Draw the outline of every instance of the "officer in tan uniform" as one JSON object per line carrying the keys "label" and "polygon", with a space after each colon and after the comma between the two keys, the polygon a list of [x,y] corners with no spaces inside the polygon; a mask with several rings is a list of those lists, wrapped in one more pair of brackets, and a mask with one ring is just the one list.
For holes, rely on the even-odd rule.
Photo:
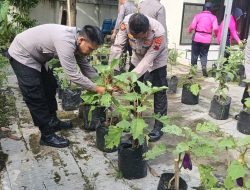
{"label": "officer in tan uniform", "polygon": [[143,0],[143,1],[139,3],[138,8],[139,6],[139,12],[155,19],[160,22],[163,26],[166,32],[167,32],[166,19],[166,15],[165,8],[160,2],[160,0]]}
{"label": "officer in tan uniform", "polygon": [[137,10],[136,4],[135,4],[134,0],[120,0],[120,5],[117,18],[115,27],[111,37],[111,40],[114,41],[117,33],[118,33],[120,25],[125,17],[130,14],[132,14],[136,12]]}
{"label": "officer in tan uniform", "polygon": [[[165,8],[160,2],[160,0],[144,0],[140,2],[138,6],[139,12],[150,17],[155,19],[160,22],[163,26],[165,30],[166,34],[167,33],[166,18]],[[150,76],[149,72],[146,72],[144,76],[144,81],[152,81],[152,77]]]}
{"label": "officer in tan uniform", "polygon": [[[139,13],[134,13],[136,14],[129,15],[124,19],[121,25],[115,41],[111,48],[110,61],[120,57],[126,44],[127,39],[129,39],[130,46],[132,47],[133,53],[130,67],[129,71],[136,73],[139,79],[137,80],[143,81],[143,76],[147,70],[149,71],[152,77],[152,82],[153,86],[161,87],[167,85],[166,76],[167,53],[166,38],[166,34],[163,26],[156,20]],[[166,89],[155,94],[154,95],[154,111],[156,114],[165,115],[167,114],[167,102]],[[149,135],[151,141],[157,141],[163,134],[161,130],[163,124],[156,120],[155,123],[154,128]]]}

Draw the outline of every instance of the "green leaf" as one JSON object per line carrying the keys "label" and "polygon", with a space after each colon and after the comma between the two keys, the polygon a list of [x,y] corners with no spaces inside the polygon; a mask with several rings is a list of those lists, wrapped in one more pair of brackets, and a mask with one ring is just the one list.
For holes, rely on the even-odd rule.
{"label": "green leaf", "polygon": [[144,154],[144,155],[145,158],[143,159],[147,160],[154,159],[158,156],[162,154],[166,153],[166,145],[164,144],[159,144],[155,146],[152,148],[152,149],[145,153]]}
{"label": "green leaf", "polygon": [[146,128],[148,126],[143,119],[134,119],[131,123],[131,133],[133,137],[133,139],[137,139],[141,142],[138,143],[143,144],[144,142],[144,128]]}
{"label": "green leaf", "polygon": [[250,98],[247,98],[243,101],[246,101],[244,103],[247,108],[250,108]]}
{"label": "green leaf", "polygon": [[151,90],[151,87],[149,87],[143,83],[139,81],[137,81],[137,83],[140,88],[141,95],[142,94],[150,94]]}
{"label": "green leaf", "polygon": [[246,146],[250,145],[250,136],[246,136],[248,137],[241,138],[237,143],[237,144],[240,148],[242,146]]}
{"label": "green leaf", "polygon": [[120,122],[116,124],[116,126],[123,129],[124,130],[125,130],[129,129],[130,125],[130,121],[129,123],[127,120],[124,120],[120,121]]}
{"label": "green leaf", "polygon": [[119,98],[123,99],[121,100],[125,100],[133,102],[133,101],[137,100],[138,96],[138,94],[134,92],[129,93],[125,94]]}
{"label": "green leaf", "polygon": [[109,108],[112,102],[112,96],[108,93],[106,93],[102,95],[100,101],[100,105],[106,107],[107,108],[108,106]]}
{"label": "green leaf", "polygon": [[193,95],[197,96],[199,93],[201,88],[199,84],[192,84],[190,87],[190,91],[191,91]]}
{"label": "green leaf", "polygon": [[228,176],[233,180],[235,180],[241,177],[244,177],[247,173],[247,169],[241,164],[237,161],[233,161],[228,168],[227,173],[228,171]]}
{"label": "green leaf", "polygon": [[138,106],[137,108],[137,112],[139,112],[139,113],[147,110],[147,107],[145,106]]}
{"label": "green leaf", "polygon": [[174,152],[177,154],[179,154],[190,150],[190,147],[188,146],[189,145],[183,142],[182,142],[178,144],[177,144],[176,148]]}
{"label": "green leaf", "polygon": [[179,127],[175,125],[169,125],[165,126],[160,130],[165,133],[172,134],[179,136],[184,136],[183,132],[182,134],[182,129]]}
{"label": "green leaf", "polygon": [[205,123],[198,123],[196,127],[197,132],[202,132],[206,133],[210,132],[214,132],[218,131],[218,127],[216,126],[212,123],[208,122],[203,122]]}
{"label": "green leaf", "polygon": [[110,65],[110,67],[113,71],[115,67],[118,66],[119,66],[120,62],[121,62],[120,59],[113,59]]}
{"label": "green leaf", "polygon": [[107,136],[106,134],[105,137],[105,144],[108,149],[112,149],[114,147],[118,147],[118,146],[120,143],[121,135],[122,137],[123,128],[115,127],[116,126],[111,126],[107,129],[109,129],[108,132]]}
{"label": "green leaf", "polygon": [[245,182],[245,186],[248,188],[250,188],[250,180],[248,180]]}
{"label": "green leaf", "polygon": [[228,176],[227,176],[224,181],[224,184],[227,189],[232,189],[235,185],[235,181],[234,181]]}
{"label": "green leaf", "polygon": [[196,146],[193,150],[192,148],[192,151],[197,157],[204,157],[213,156],[214,154],[214,147],[210,146],[206,144],[202,145],[201,145],[197,147]]}
{"label": "green leaf", "polygon": [[229,72],[228,71],[227,76],[230,78],[231,82],[234,78],[234,74],[233,74]]}
{"label": "green leaf", "polygon": [[199,165],[198,169],[199,169],[200,176],[202,184],[205,188],[206,189],[210,189],[216,187],[217,183],[218,182],[216,178],[213,174],[213,172],[212,174],[213,169],[212,167],[203,165]]}
{"label": "green leaf", "polygon": [[236,145],[233,137],[227,137],[229,138],[224,138],[220,140],[219,139],[218,147],[223,150],[227,148],[232,149],[230,148],[235,148]]}

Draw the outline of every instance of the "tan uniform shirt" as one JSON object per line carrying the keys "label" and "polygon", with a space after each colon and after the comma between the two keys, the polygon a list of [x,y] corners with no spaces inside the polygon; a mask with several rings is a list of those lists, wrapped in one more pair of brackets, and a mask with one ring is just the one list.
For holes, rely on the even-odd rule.
{"label": "tan uniform shirt", "polygon": [[128,15],[131,14],[135,13],[137,10],[137,8],[134,2],[135,1],[130,1],[128,0],[127,2],[120,6],[119,11],[116,22],[115,29],[118,30],[119,30],[119,27],[124,18]]}
{"label": "tan uniform shirt", "polygon": [[35,27],[29,29],[17,35],[10,46],[8,51],[11,57],[12,57],[19,62],[31,68],[41,71],[42,64],[44,64],[48,61],[55,57],[58,57],[63,68],[65,73],[69,76],[70,80],[88,90],[95,90],[96,86],[92,81],[83,75],[77,68],[77,63],[79,64],[80,69],[93,76],[93,68],[85,61],[76,62],[76,56],[83,60],[81,57],[76,55],[77,49],[77,31],[76,27],[70,27],[61,25],[53,24],[46,24]]}
{"label": "tan uniform shirt", "polygon": [[166,32],[167,32],[166,19],[166,15],[165,8],[160,2],[160,0],[145,0],[141,2],[140,1],[138,8],[139,6],[139,12],[143,14],[153,18],[159,21],[163,26],[164,27]]}
{"label": "tan uniform shirt", "polygon": [[247,44],[245,50],[245,69],[246,79],[250,80],[250,36],[248,36]]}
{"label": "tan uniform shirt", "polygon": [[130,33],[128,23],[129,20],[132,15],[128,15],[123,21],[120,27],[119,31],[117,35],[114,43],[111,48],[110,62],[114,59],[120,58],[128,38],[131,47],[133,51],[133,56],[132,54],[131,62],[136,68],[131,72],[135,72],[139,77],[143,75],[146,71],[150,72],[161,67],[165,66],[167,63],[167,54],[166,35],[165,31],[162,25],[156,20],[152,18],[148,17],[150,26],[148,33],[147,39],[135,39]]}

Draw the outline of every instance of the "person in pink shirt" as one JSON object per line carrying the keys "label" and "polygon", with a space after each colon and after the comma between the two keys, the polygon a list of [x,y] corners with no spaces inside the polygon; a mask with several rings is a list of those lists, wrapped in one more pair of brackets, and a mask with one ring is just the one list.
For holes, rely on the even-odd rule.
{"label": "person in pink shirt", "polygon": [[214,31],[215,36],[217,36],[218,28],[218,23],[217,19],[215,15],[213,15],[211,11],[213,7],[213,3],[209,2],[206,2],[204,6],[204,11],[201,12],[195,15],[192,22],[188,28],[188,32],[191,33],[194,29],[195,33],[193,34],[192,43],[192,49],[191,62],[192,66],[197,65],[197,61],[199,56],[201,61],[203,76],[207,77],[208,76],[207,71],[207,57],[209,49],[212,39],[212,32]]}
{"label": "person in pink shirt", "polygon": [[[238,35],[237,28],[237,22],[243,14],[242,10],[239,8],[235,8],[232,12],[231,17],[230,15],[229,28],[227,37],[226,46],[229,47],[231,45],[232,41],[232,39],[235,39],[239,45],[242,45],[242,43]],[[217,39],[218,44],[220,44],[222,36],[222,30],[224,25],[224,21],[221,22],[218,32]],[[229,56],[229,55],[226,51],[224,57],[228,58]]]}

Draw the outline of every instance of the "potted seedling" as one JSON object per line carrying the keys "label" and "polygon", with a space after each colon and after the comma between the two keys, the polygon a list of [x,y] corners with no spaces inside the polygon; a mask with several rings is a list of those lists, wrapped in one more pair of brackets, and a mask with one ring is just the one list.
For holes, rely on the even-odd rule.
{"label": "potted seedling", "polygon": [[245,78],[245,74],[244,59],[244,54],[243,47],[242,49],[239,45],[235,45],[227,49],[230,54],[228,61],[230,63],[234,63],[236,68],[236,75],[235,79],[238,79],[239,77],[239,86],[245,87],[246,83],[244,82]]}
{"label": "potted seedling", "polygon": [[241,133],[250,135],[250,99],[249,97],[245,99],[244,105],[244,109],[240,112],[239,117],[237,124],[237,128]]}
{"label": "potted seedling", "polygon": [[228,80],[231,81],[237,76],[237,69],[238,65],[244,60],[239,60],[241,59],[239,58],[243,56],[238,56],[238,53],[234,53],[233,51],[230,51],[230,55],[228,59],[223,58],[219,60],[219,65],[216,70],[216,75],[215,80],[219,82],[218,88],[216,89],[215,94],[211,102],[211,106],[209,111],[209,115],[215,119],[219,120],[223,120],[228,119],[231,101],[231,96],[230,98],[227,94],[229,89],[227,84]]}
{"label": "potted seedling", "polygon": [[182,93],[181,102],[188,105],[195,105],[199,103],[199,93],[201,89],[201,87],[199,83],[198,83],[196,78],[197,70],[197,66],[191,66],[190,70],[188,74],[184,79]]}
{"label": "potted seedling", "polygon": [[78,108],[81,102],[81,97],[80,99],[81,91],[77,86],[70,82],[62,67],[57,67],[59,68],[54,68],[53,73],[56,77],[58,79],[59,87],[58,94],[59,98],[62,98],[62,108],[66,111],[70,111],[74,110]]}
{"label": "potted seedling", "polygon": [[86,91],[82,93],[81,99],[82,97],[83,102],[81,106],[81,110],[82,116],[84,120],[84,129],[93,131],[96,130],[96,142],[97,148],[105,152],[111,152],[116,149],[110,149],[106,148],[104,136],[108,133],[109,126],[117,122],[117,117],[116,119],[112,111],[109,117],[108,113],[108,109],[112,107],[114,99],[112,89],[113,83],[112,79],[114,75],[114,68],[119,64],[120,60],[113,60],[111,64],[106,66],[101,64],[94,65],[99,75],[96,81],[95,81],[97,85],[105,87],[108,90],[103,94],[97,94],[93,92]]}
{"label": "potted seedling", "polygon": [[[105,139],[107,147],[111,148],[115,146],[117,148],[119,144],[118,153],[118,166],[121,173],[124,178],[129,179],[136,179],[145,177],[147,174],[147,169],[146,160],[143,159],[143,155],[147,149],[148,133],[145,129],[149,126],[145,121],[146,118],[154,118],[154,115],[144,116],[143,113],[144,112],[152,107],[152,103],[148,99],[151,95],[162,90],[166,89],[166,87],[152,87],[152,83],[148,82],[145,84],[137,80],[137,76],[133,73],[124,73],[114,77],[115,84],[121,88],[123,92],[115,102],[115,110],[119,113],[121,117],[121,121],[115,125],[109,127],[109,132]],[[121,138],[124,131],[129,135],[128,140],[121,142]],[[135,91],[135,85],[138,85],[140,89],[140,94]]]}
{"label": "potted seedling", "polygon": [[216,149],[216,142],[207,140],[212,133],[217,133],[218,129],[214,124],[206,122],[198,123],[195,130],[193,130],[189,127],[184,127],[180,128],[180,127],[174,125],[170,125],[168,119],[163,117],[159,120],[164,123],[164,128],[161,130],[164,132],[171,135],[175,135],[182,138],[176,146],[174,151],[170,150],[172,152],[176,155],[176,159],[174,161],[174,173],[163,173],[160,179],[157,190],[184,190],[188,189],[186,181],[180,177],[182,169],[186,169],[191,171],[193,167],[191,158],[202,158],[213,157],[214,153]]}
{"label": "potted seedling", "polygon": [[178,53],[178,49],[177,51],[176,48],[174,49],[169,49],[168,54],[168,62],[170,65],[170,78],[169,76],[167,80],[168,82],[168,91],[166,91],[170,94],[172,94],[176,93],[177,90],[178,80],[177,76],[173,75],[173,66],[177,65],[178,64],[177,62],[178,56],[179,58],[181,54]]}

